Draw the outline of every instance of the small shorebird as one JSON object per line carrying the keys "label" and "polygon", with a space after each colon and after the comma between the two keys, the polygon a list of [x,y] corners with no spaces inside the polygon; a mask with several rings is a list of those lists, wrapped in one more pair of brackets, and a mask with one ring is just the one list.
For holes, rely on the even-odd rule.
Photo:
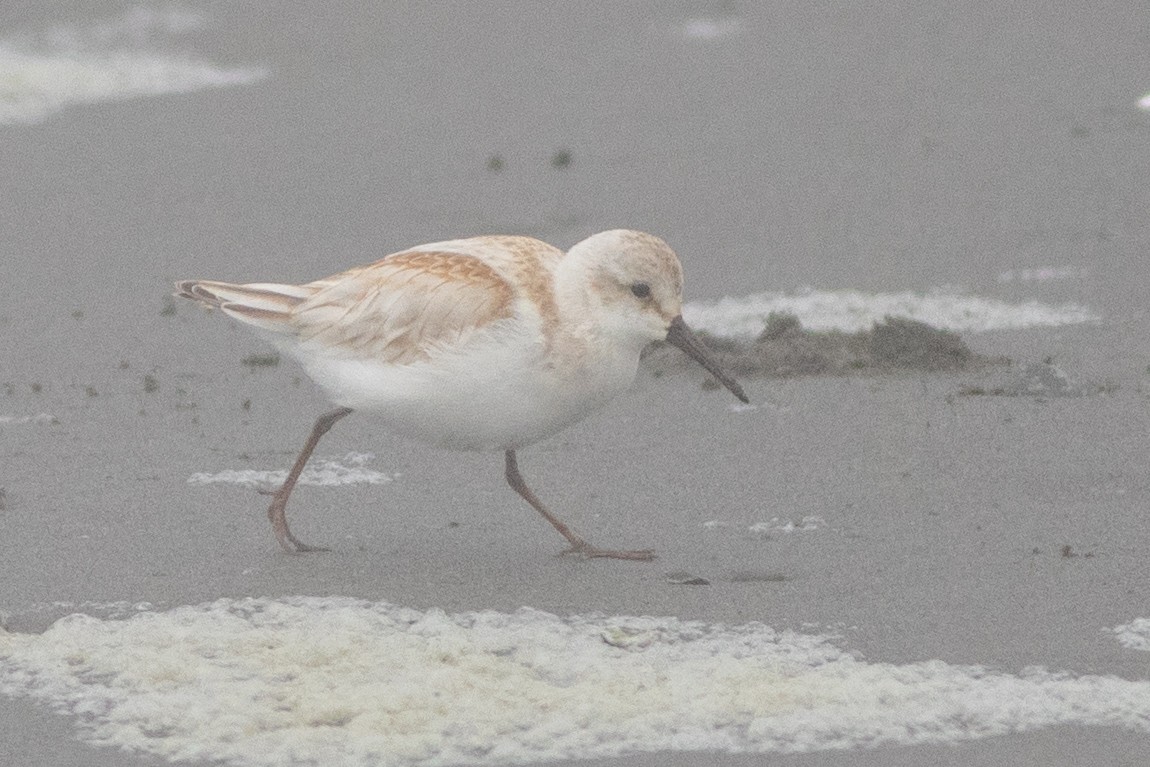
{"label": "small shorebird", "polygon": [[686,352],[743,402],[748,401],[740,385],[724,373],[681,318],[682,268],[676,255],[662,239],[634,230],[613,230],[594,235],[564,252],[537,239],[518,236],[485,236],[426,244],[390,255],[376,262],[302,285],[184,281],[177,284],[179,295],[220,310],[253,328],[283,352],[297,359],[338,408],[320,416],[282,486],[275,493],[267,513],[280,546],[290,552],[324,550],[302,543],[289,530],[284,510],[299,476],[320,439],[332,425],[355,410],[371,412],[398,433],[451,449],[505,451],[505,477],[510,486],[568,540],[571,552],[582,556],[646,560],[654,557],[650,550],[628,551],[596,549],[552,514],[527,486],[518,469],[516,450],[552,435],[589,414],[633,383],[642,349],[654,341],[665,340]]}

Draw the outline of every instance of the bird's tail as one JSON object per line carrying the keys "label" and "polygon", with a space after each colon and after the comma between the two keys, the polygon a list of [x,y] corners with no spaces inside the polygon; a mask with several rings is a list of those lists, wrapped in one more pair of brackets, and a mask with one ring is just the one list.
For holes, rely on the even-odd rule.
{"label": "bird's tail", "polygon": [[188,280],[176,283],[177,296],[191,299],[211,308],[218,308],[230,316],[260,329],[278,333],[292,333],[291,319],[293,309],[315,291],[311,287],[295,285],[254,283],[242,285],[211,281]]}

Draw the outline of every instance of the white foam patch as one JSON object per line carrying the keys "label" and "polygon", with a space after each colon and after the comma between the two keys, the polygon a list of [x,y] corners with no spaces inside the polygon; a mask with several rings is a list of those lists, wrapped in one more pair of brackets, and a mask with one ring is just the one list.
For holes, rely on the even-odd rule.
{"label": "white foam patch", "polygon": [[1150,682],[1028,669],[1017,675],[931,661],[900,665],[862,661],[835,647],[831,637],[775,631],[760,624],[725,627],[667,618],[576,616],[564,619],[525,607],[513,614],[424,612],[346,598],[233,599],[110,621],[78,614],[61,619],[41,635],[0,633],[0,693],[35,697],[76,716],[84,739],[181,760],[198,759],[245,767],[322,764],[326,767],[489,765],[608,757],[639,751],[799,752],[920,743],[950,743],[1058,725],[1117,726],[1150,733]]}
{"label": "white foam patch", "polygon": [[32,610],[56,610],[93,611],[99,613],[108,618],[121,618],[135,613],[156,610],[157,604],[145,601],[139,602],[130,602],[125,600],[101,601],[86,600],[78,603],[67,601],[55,601],[35,604]]}
{"label": "white foam patch", "polygon": [[733,17],[696,17],[687,19],[679,26],[678,30],[683,37],[693,40],[712,40],[737,34],[742,31],[743,25],[740,19]]}
{"label": "white foam patch", "polygon": [[826,526],[826,520],[820,516],[809,515],[803,517],[797,522],[790,519],[782,519],[778,517],[772,517],[769,521],[750,524],[747,529],[750,533],[763,535],[775,532],[791,533],[798,531],[812,531]]}
{"label": "white foam patch", "polygon": [[1117,626],[1113,630],[1119,643],[1125,648],[1146,651],[1150,651],[1150,618],[1138,618],[1127,624]]}
{"label": "white foam patch", "polygon": [[[398,474],[387,474],[365,467],[375,457],[373,453],[353,453],[334,458],[315,458],[308,463],[298,479],[298,484],[318,486],[340,486],[356,484],[384,484],[392,481]],[[282,484],[287,476],[288,470],[229,469],[215,473],[196,472],[187,479],[188,483],[193,485],[232,484],[255,488],[273,487]]]}
{"label": "white foam patch", "polygon": [[10,416],[6,415],[0,416],[0,426],[7,425],[24,425],[28,424],[43,425],[48,425],[57,423],[57,419],[49,413],[40,413],[39,414],[20,416]]}
{"label": "white foam patch", "polygon": [[1073,266],[1041,266],[1037,267],[1013,269],[1002,272],[997,275],[997,281],[1001,283],[1009,283],[1018,282],[1023,283],[1044,282],[1080,279],[1088,275],[1089,269]]}
{"label": "white foam patch", "polygon": [[179,10],[157,11],[137,7],[117,17],[82,27],[59,27],[43,32],[16,36],[0,41],[0,124],[37,123],[67,106],[249,84],[266,78],[269,72],[263,67],[223,68],[193,56],[164,52],[175,36],[204,27],[203,19],[194,13]]}
{"label": "white foam patch", "polygon": [[1150,111],[1150,94],[1148,94],[1139,99],[1138,105],[1140,109]]}
{"label": "white foam patch", "polygon": [[1073,304],[1048,305],[1037,302],[1011,303],[951,291],[937,290],[926,292],[870,293],[854,290],[824,291],[811,290],[797,293],[764,292],[742,297],[727,297],[711,303],[693,302],[683,306],[684,319],[695,329],[726,337],[754,337],[762,332],[771,312],[793,313],[807,330],[837,330],[852,332],[868,329],[888,316],[907,318],[924,322],[938,328],[962,332],[1061,326],[1099,321],[1100,317],[1085,307]]}

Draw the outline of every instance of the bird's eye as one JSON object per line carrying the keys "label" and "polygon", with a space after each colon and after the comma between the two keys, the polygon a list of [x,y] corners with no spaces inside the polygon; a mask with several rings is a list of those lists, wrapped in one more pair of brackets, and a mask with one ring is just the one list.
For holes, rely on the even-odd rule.
{"label": "bird's eye", "polygon": [[650,297],[651,293],[650,287],[647,283],[641,282],[637,282],[630,285],[630,290],[635,297],[642,299]]}

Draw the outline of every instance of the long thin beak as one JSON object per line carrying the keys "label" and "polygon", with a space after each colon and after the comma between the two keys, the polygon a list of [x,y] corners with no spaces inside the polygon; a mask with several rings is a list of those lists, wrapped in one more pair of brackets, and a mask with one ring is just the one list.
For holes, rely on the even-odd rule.
{"label": "long thin beak", "polygon": [[666,341],[679,348],[701,365],[743,403],[750,403],[741,386],[731,377],[721,369],[718,363],[711,355],[698,338],[685,323],[680,315],[672,320],[667,334]]}

